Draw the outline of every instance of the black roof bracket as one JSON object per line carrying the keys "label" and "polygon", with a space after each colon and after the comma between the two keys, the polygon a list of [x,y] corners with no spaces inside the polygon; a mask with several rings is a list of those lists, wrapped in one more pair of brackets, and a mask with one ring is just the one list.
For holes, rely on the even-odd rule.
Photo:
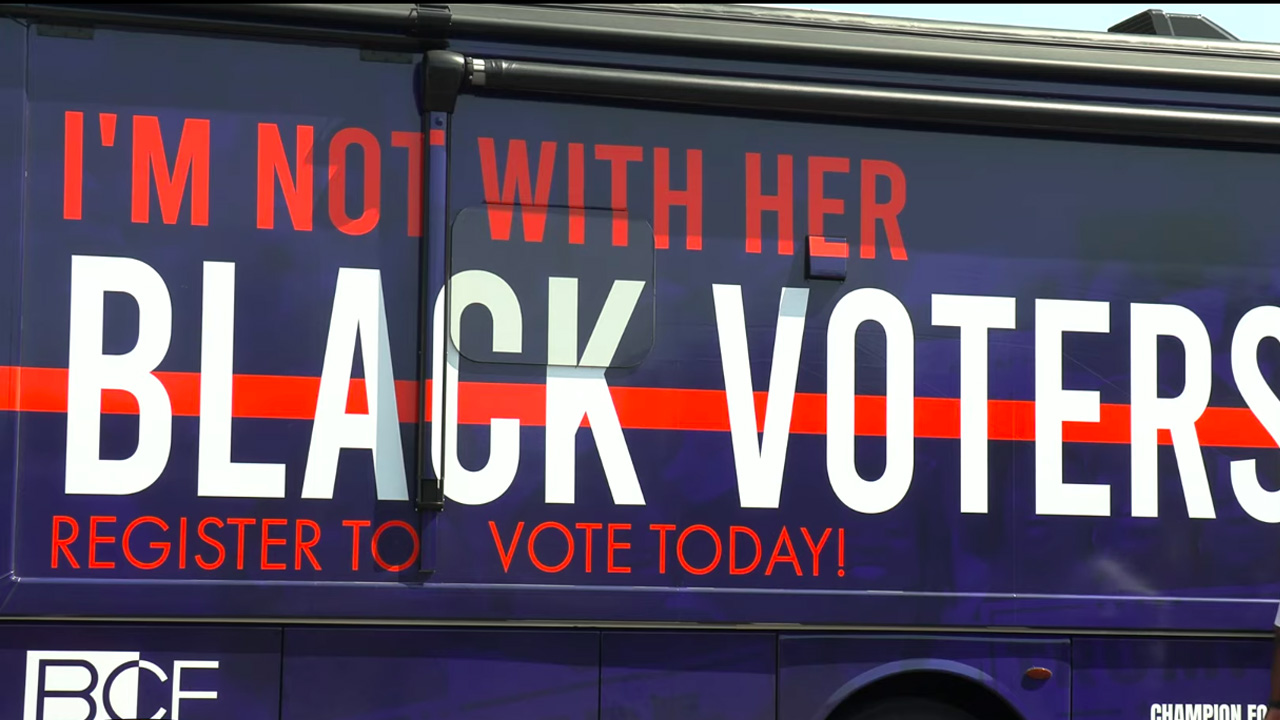
{"label": "black roof bracket", "polygon": [[1169,13],[1156,9],[1150,9],[1137,14],[1109,28],[1107,32],[1116,33],[1236,41],[1240,39],[1202,15]]}
{"label": "black roof bracket", "polygon": [[424,65],[425,81],[423,99],[423,112],[436,112],[453,113],[458,94],[462,88],[467,72],[467,61],[460,53],[444,50],[432,50],[427,52]]}

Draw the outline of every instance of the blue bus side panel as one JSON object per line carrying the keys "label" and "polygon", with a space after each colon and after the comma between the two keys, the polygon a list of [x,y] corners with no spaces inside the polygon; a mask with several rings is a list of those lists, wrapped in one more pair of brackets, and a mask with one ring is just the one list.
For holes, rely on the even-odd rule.
{"label": "blue bus side panel", "polygon": [[[0,342],[0,396],[8,406],[13,402],[16,386],[12,371],[17,364],[19,341],[19,306],[21,274],[20,254],[22,230],[25,125],[26,29],[18,23],[4,22],[0,24],[0,287]],[[0,574],[12,572],[13,530],[8,521],[12,514],[15,479],[17,416],[5,409],[0,411],[0,518],[6,518],[0,525]]]}
{"label": "blue bus side panel", "polygon": [[[824,717],[848,696],[891,674],[921,670],[939,671],[965,677],[982,685],[1009,701],[1022,717],[1067,720],[1072,715],[1071,644],[1066,640],[1036,640],[858,635],[782,635],[779,645],[779,720],[807,720]],[[1039,682],[1026,679],[1025,672],[1034,666],[1052,671],[1052,678]]]}
{"label": "blue bus side panel", "polygon": [[1176,717],[1233,717],[1248,720],[1261,720],[1265,716],[1273,647],[1270,641],[1215,639],[1142,639],[1082,638],[1072,642],[1073,682],[1073,718],[1140,717],[1156,720],[1171,720]]}
{"label": "blue bus side panel", "polygon": [[33,624],[0,625],[0,716],[25,720],[43,720],[160,717],[206,720],[233,717],[245,720],[279,720],[281,631],[274,629],[212,627],[112,626]]}
{"label": "blue bus side panel", "polygon": [[[460,267],[504,277],[522,311],[522,350],[484,353],[494,322],[481,308],[464,312],[457,396],[459,471],[446,473],[447,504],[433,543],[419,543],[410,481],[418,403],[420,211],[421,129],[414,64],[363,62],[356,50],[98,31],[91,40],[30,35],[21,306],[24,326],[14,565],[23,578],[3,612],[133,615],[930,624],[1257,630],[1273,618],[1280,560],[1241,555],[1235,548],[1265,544],[1270,524],[1249,515],[1232,485],[1231,462],[1257,460],[1256,516],[1276,467],[1275,440],[1246,407],[1232,364],[1232,338],[1242,316],[1275,298],[1276,177],[1270,155],[1002,137],[484,97],[461,97],[448,135],[451,248]],[[103,475],[66,472],[71,267],[77,255],[105,268],[118,261],[161,278],[172,310],[169,345],[157,366],[175,417],[143,439],[129,393],[103,392],[102,457],[118,460],[169,432],[168,463],[147,487],[83,492]],[[1128,420],[1131,378],[1155,376],[1162,397],[1184,387],[1183,353],[1162,340],[1156,368],[1130,369],[1130,303],[1178,304],[1192,311],[1211,343],[1209,409],[1198,426],[1213,516],[1191,518],[1172,446],[1158,447],[1158,518],[1133,517]],[[763,421],[782,288],[807,289],[790,436],[777,497],[742,489],[725,395],[727,362],[746,368]],[[989,346],[990,441],[985,511],[961,512],[958,331],[932,322],[937,294],[1002,296],[1015,302],[1015,329],[991,331]],[[202,380],[203,312],[228,308],[234,296],[230,461],[284,465],[282,490],[269,479],[236,497],[202,486],[199,464]],[[909,489],[888,509],[868,502],[886,465],[885,372],[903,367],[873,323],[829,329],[833,315],[865,311],[864,295],[900,305],[910,319],[915,405]],[[591,367],[548,369],[552,277],[577,282],[577,355],[584,354],[613,280],[643,281],[636,312],[603,376],[611,391],[601,396]],[[1043,497],[1036,443],[1036,365],[1065,358],[1060,387],[1098,393],[1099,422],[1066,423],[1060,467],[1073,492],[1097,491],[1073,516]],[[381,471],[367,449],[343,449],[331,463],[313,442],[322,368],[344,365],[351,353],[345,412],[369,410],[367,388],[394,381],[377,406],[395,413],[378,431]],[[1061,351],[1035,352],[1038,300],[1104,301],[1107,332],[1066,333]],[[828,350],[852,360],[859,433],[828,437]],[[104,301],[104,353],[125,353],[137,343],[140,308],[119,292]],[[809,248],[847,248],[845,281],[808,278]],[[281,167],[313,169],[311,195],[287,201]],[[361,339],[326,358],[332,331],[359,315]],[[234,264],[234,293],[204,300],[206,289],[224,262]],[[863,211],[902,200],[894,235]],[[744,335],[748,358],[726,359],[719,332]],[[598,399],[590,425],[562,415],[583,397]],[[1275,375],[1276,343],[1264,342],[1256,354],[1264,379]],[[208,215],[196,179],[207,129]],[[496,460],[515,465],[507,478],[474,476]],[[163,190],[158,175],[190,173],[186,184]],[[574,244],[575,204],[585,205],[582,243]],[[555,206],[545,214],[509,208],[532,201]],[[76,203],[68,195],[70,171],[81,173]]]}
{"label": "blue bus side panel", "polygon": [[[627,215],[647,217],[660,238],[654,187],[684,188],[701,167],[701,229],[693,234],[680,206],[671,210],[668,237],[655,240],[656,338],[640,366],[608,370],[627,449],[602,451],[598,435],[583,427],[576,437],[576,472],[549,472],[540,394],[458,395],[477,412],[459,431],[459,455],[473,472],[518,453],[518,473],[497,499],[456,503],[441,517],[442,542],[461,551],[441,557],[440,580],[561,586],[602,585],[686,588],[682,597],[662,595],[684,617],[736,621],[1016,623],[1024,613],[1039,624],[1247,629],[1268,626],[1277,590],[1275,558],[1241,557],[1233,548],[1263,542],[1270,525],[1248,513],[1270,512],[1232,490],[1231,463],[1253,459],[1263,489],[1275,471],[1275,442],[1246,408],[1231,361],[1234,332],[1246,312],[1272,303],[1280,219],[1269,210],[1277,182],[1269,154],[984,136],[466,96],[459,103],[451,150],[455,254],[478,258],[472,244],[489,240],[492,273],[512,274],[511,257],[526,274],[571,274],[576,240],[557,216],[488,209],[492,238],[475,238],[474,214],[499,190],[516,198],[514,177],[540,178],[546,203],[616,209],[625,166]],[[900,367],[874,322],[857,331],[856,380],[865,430],[856,438],[827,437],[831,348],[854,333],[848,326],[828,331],[838,303],[855,291],[889,293],[911,319],[915,402],[912,483],[892,507],[854,507],[864,489],[836,492],[849,471],[831,471],[829,457],[856,451],[858,473],[873,479],[887,467],[882,409],[887,368]],[[1208,491],[1187,501],[1167,434],[1157,449],[1156,518],[1132,502],[1129,411],[1131,378],[1154,377],[1161,397],[1175,396],[1187,382],[1177,341],[1159,340],[1154,366],[1131,368],[1132,304],[1186,307],[1210,343],[1209,360],[1193,370],[1209,388],[1208,408],[1197,425]],[[728,286],[728,308],[741,296],[757,422],[762,426],[782,288],[809,290],[790,436],[777,506],[746,507],[725,411],[726,363],[714,286]],[[990,331],[987,503],[983,510],[962,512],[958,430],[961,365],[956,329],[933,322],[933,301],[945,294],[1007,297],[1016,328]],[[1060,460],[1037,455],[1037,368],[1061,362],[1060,388],[1090,392],[1101,405],[1095,422],[1065,423]],[[906,200],[898,219],[904,247],[896,260],[880,222],[871,241],[859,216],[870,185],[862,176],[889,163],[902,171]],[[541,383],[543,337],[532,331],[502,364],[461,361],[463,383]],[[1093,302],[1106,331],[1064,333],[1061,350],[1036,350],[1038,327],[1047,321],[1046,299]],[[824,242],[851,246],[845,282],[806,278],[805,241],[820,231]],[[791,202],[790,232],[778,233],[777,212],[762,211],[757,243],[747,196],[780,194]],[[492,446],[487,418],[519,418],[519,442]],[[618,473],[606,474],[602,458],[634,465],[643,502]],[[1264,341],[1255,354],[1263,378],[1275,374],[1276,344]],[[619,529],[616,558],[598,533],[593,547],[586,536],[592,523]],[[618,244],[618,236],[586,219],[585,245]],[[461,333],[485,345],[491,329],[479,310]],[[543,313],[544,296],[516,292],[524,314]],[[1057,466],[1073,502],[1053,500],[1050,473]],[[651,598],[612,607],[627,617],[647,616]],[[889,203],[892,182],[880,176],[872,197]],[[573,476],[575,496],[547,489]],[[618,274],[606,267],[582,287]],[[667,172],[654,179],[661,151]]]}
{"label": "blue bus side panel", "polygon": [[625,631],[601,633],[601,718],[627,718],[631,720],[673,720],[701,718],[741,718],[747,720],[772,720],[775,716],[775,674],[777,647],[776,636],[770,633]]}
{"label": "blue bus side panel", "polygon": [[[400,573],[383,570],[372,557],[369,538],[383,523],[395,523],[380,535],[380,558],[394,568],[413,556],[407,527],[418,521],[406,500],[377,502],[369,450],[342,450],[330,501],[299,502],[339,268],[378,273],[397,374],[413,379],[416,355],[418,223],[410,227],[408,177],[422,157],[412,64],[361,62],[358,50],[98,31],[92,40],[31,36],[29,226],[23,261],[25,322],[32,334],[22,351],[22,366],[53,369],[54,377],[23,380],[31,399],[21,419],[18,570],[27,578],[220,580],[225,581],[394,580]],[[56,373],[68,367],[70,284],[73,255],[139,260],[158,273],[169,295],[172,319],[169,347],[157,369],[169,390],[173,416],[169,463],[153,484],[131,495],[69,494],[64,490],[67,420]],[[234,262],[233,412],[230,459],[242,463],[284,463],[284,497],[197,497],[204,262]],[[126,458],[139,446],[137,404],[119,396],[105,400],[102,428],[102,458]],[[126,293],[110,293],[105,303],[104,352],[124,353],[137,343],[140,310]],[[259,184],[259,153],[276,138],[296,183],[304,165],[312,165],[313,198],[289,206],[277,175]],[[66,218],[63,185],[68,113],[80,113],[83,156],[79,220]],[[157,174],[178,174],[183,143],[195,149],[180,204],[162,205]],[[210,607],[195,599],[173,603],[178,613],[234,614],[229,606]],[[332,150],[343,157],[344,193],[335,200],[328,164]],[[202,153],[208,176],[208,205],[195,201]],[[51,540],[55,535],[75,537],[53,567]],[[334,207],[366,223],[337,229]],[[413,449],[413,425],[404,423],[399,436],[406,454]],[[264,218],[257,197],[272,192],[274,218]],[[123,530],[142,517],[130,537],[131,557],[122,552]],[[351,356],[352,377],[363,377],[362,353]],[[137,190],[138,168],[150,176],[147,194]],[[91,536],[111,538],[96,545],[93,562],[88,557]],[[164,155],[139,153],[154,148],[157,127]],[[263,550],[263,526],[269,519],[270,544]],[[318,538],[305,554],[296,541]]]}
{"label": "blue bus side panel", "polygon": [[595,720],[599,701],[599,634],[594,632],[513,630],[325,629],[285,629],[283,701],[281,720],[363,720],[371,718],[444,717],[473,720],[521,717],[533,720]]}

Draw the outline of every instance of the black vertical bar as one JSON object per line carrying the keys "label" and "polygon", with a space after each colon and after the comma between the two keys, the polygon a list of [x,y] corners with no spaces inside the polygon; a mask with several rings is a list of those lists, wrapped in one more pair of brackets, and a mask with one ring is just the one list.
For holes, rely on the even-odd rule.
{"label": "black vertical bar", "polygon": [[[427,381],[445,383],[446,377],[431,378],[433,362],[437,355],[445,352],[445,347],[434,347],[436,331],[433,315],[435,299],[444,287],[447,274],[447,183],[449,119],[445,112],[425,113],[424,149],[423,208],[428,219],[423,224],[425,242],[422,249],[420,275],[420,313],[419,374],[420,414],[417,419],[418,439],[417,468],[419,510],[443,511],[443,463],[438,474],[432,462],[432,435],[425,417],[433,393],[425,393]],[[449,400],[442,387],[442,417],[432,417],[432,424],[441,423]],[[446,292],[444,299],[447,324],[449,299]],[[441,372],[448,372],[446,361]],[[440,451],[443,458],[443,434]]]}
{"label": "black vertical bar", "polygon": [[[438,293],[445,287],[447,275],[448,179],[448,150],[449,114],[453,112],[457,93],[461,87],[464,68],[463,57],[455,53],[434,51],[427,54],[422,73],[422,89],[424,160],[422,167],[423,242],[420,256],[419,299],[418,398],[416,478],[417,482],[416,504],[419,511],[439,512],[444,509],[443,477],[444,461],[438,474],[432,463],[432,434],[425,418],[432,394],[425,391],[428,379],[436,383],[445,383],[445,377],[431,378],[433,361],[437,353],[445,353],[448,341],[448,292],[444,293],[446,330],[443,334],[445,347],[434,347],[434,337],[437,333],[433,320],[433,304]],[[444,438],[446,433],[441,432],[440,457],[445,457]],[[432,417],[432,423],[441,423],[447,414],[442,407],[441,417]],[[443,404],[448,402],[441,387]],[[443,372],[448,372],[446,360]]]}

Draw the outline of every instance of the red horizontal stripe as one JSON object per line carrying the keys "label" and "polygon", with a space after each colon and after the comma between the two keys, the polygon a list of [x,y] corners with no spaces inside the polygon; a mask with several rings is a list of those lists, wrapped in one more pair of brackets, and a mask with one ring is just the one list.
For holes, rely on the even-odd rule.
{"label": "red horizontal stripe", "polygon": [[[622,426],[630,429],[679,430],[727,432],[730,428],[724,391],[668,388],[615,387],[610,390]],[[239,375],[234,377],[232,411],[236,418],[313,419],[319,388],[319,377]],[[529,426],[545,425],[545,386],[538,384],[461,382],[457,400],[460,424],[487,424],[492,418],[514,418]],[[68,375],[66,369],[0,367],[0,411],[65,413]],[[1196,424],[1202,446],[1272,448],[1278,446],[1248,408],[1208,408]],[[1098,423],[1064,423],[1063,436],[1066,442],[1126,444],[1130,440],[1128,405],[1103,404]],[[1034,402],[1028,401],[991,400],[988,407],[988,437],[994,440],[1034,441]],[[952,439],[959,438],[960,412],[959,399],[922,397],[915,400],[916,437]],[[199,415],[199,373],[155,373],[168,390],[175,416]],[[824,434],[826,427],[826,402],[823,394],[798,393],[795,398],[791,430],[794,434]],[[859,435],[882,436],[885,432],[885,398],[863,395],[856,398],[856,431]],[[396,381],[396,395],[401,422],[412,422],[417,411],[414,381]],[[103,412],[128,415],[138,410],[134,397],[126,392],[109,390],[103,392]],[[367,412],[363,379],[350,381],[347,410],[354,413]],[[767,394],[757,391],[755,400],[758,430],[762,430]],[[1160,444],[1170,444],[1168,432],[1160,431]]]}

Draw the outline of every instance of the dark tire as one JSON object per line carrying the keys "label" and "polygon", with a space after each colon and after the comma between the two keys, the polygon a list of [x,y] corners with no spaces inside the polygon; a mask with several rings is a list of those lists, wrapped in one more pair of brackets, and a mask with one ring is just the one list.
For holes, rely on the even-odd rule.
{"label": "dark tire", "polygon": [[933,700],[918,698],[887,698],[854,708],[850,711],[840,715],[838,720],[980,720],[975,716],[954,706]]}

